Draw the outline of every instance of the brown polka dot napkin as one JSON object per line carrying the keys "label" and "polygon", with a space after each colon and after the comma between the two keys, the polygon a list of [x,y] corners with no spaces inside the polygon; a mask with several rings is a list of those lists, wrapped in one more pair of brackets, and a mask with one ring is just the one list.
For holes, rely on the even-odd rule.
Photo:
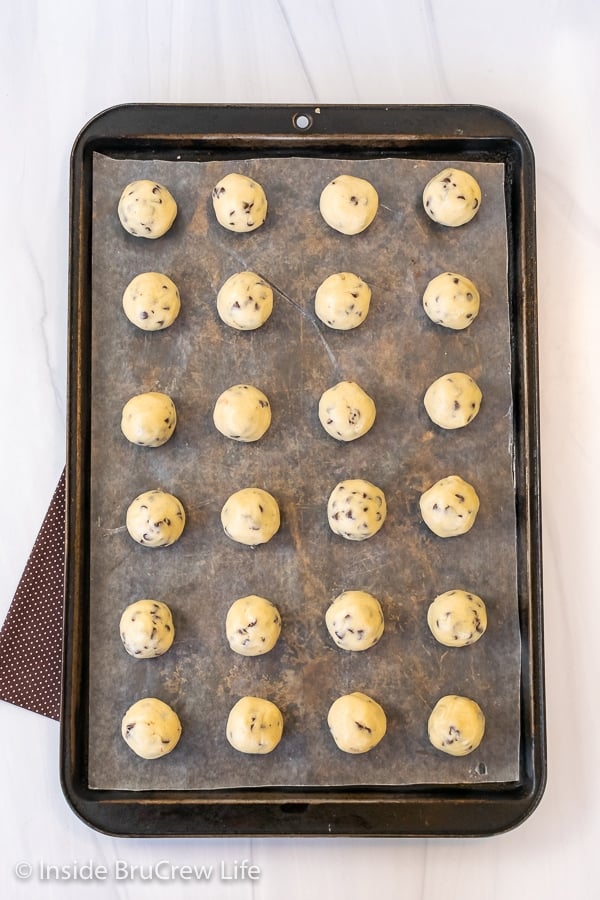
{"label": "brown polka dot napkin", "polygon": [[63,610],[64,606],[65,475],[63,471],[0,633],[0,699],[58,720],[60,716]]}

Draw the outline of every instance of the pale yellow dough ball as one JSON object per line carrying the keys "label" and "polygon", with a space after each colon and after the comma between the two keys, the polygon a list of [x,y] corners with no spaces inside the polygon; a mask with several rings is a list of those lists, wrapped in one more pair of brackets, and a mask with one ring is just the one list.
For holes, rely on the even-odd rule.
{"label": "pale yellow dough ball", "polygon": [[366,434],[373,426],[376,414],[375,404],[371,397],[354,381],[342,381],[324,392],[320,399],[318,409],[319,420],[327,433],[335,439],[346,442],[354,440]]}
{"label": "pale yellow dough ball", "polygon": [[352,754],[360,754],[372,750],[383,738],[387,729],[387,721],[385,713],[380,704],[369,696],[361,692],[354,692],[338,698],[331,706],[328,713],[327,722],[333,738],[338,748],[344,752]]}
{"label": "pale yellow dough ball", "polygon": [[178,715],[169,705],[159,699],[152,697],[148,697],[137,701],[127,711],[123,717],[121,727],[122,736],[130,748],[139,756],[144,759],[154,759],[166,755],[174,750],[181,736],[182,728]]}
{"label": "pale yellow dough ball", "polygon": [[431,604],[427,613],[427,620],[430,630],[437,641],[446,646],[453,647],[464,647],[474,643],[480,639],[487,629],[487,613],[485,603],[479,596],[461,589],[453,589],[438,595]]}
{"label": "pale yellow dough ball", "polygon": [[240,233],[253,231],[262,225],[266,219],[268,206],[265,193],[261,185],[248,176],[237,173],[230,173],[222,178],[214,187],[212,193],[213,206],[217,220],[225,228],[231,231]]}
{"label": "pale yellow dough ball", "polygon": [[251,696],[244,696],[234,705],[229,714],[226,729],[226,735],[229,742],[234,748],[240,752],[248,754],[266,754],[272,752],[280,742],[283,732],[283,717],[278,707],[272,702],[263,698]]}
{"label": "pale yellow dough ball", "polygon": [[371,299],[371,288],[358,276],[349,272],[340,272],[328,276],[321,284],[317,290],[315,297],[315,313],[320,320],[332,329],[344,331],[354,329],[363,323],[369,311]]}
{"label": "pale yellow dough ball", "polygon": [[273,649],[281,633],[281,616],[276,606],[269,600],[257,595],[250,595],[237,599],[229,608],[226,618],[226,633],[230,648],[235,652],[244,656],[256,656],[264,654]]}
{"label": "pale yellow dough ball", "polygon": [[481,744],[485,731],[485,716],[478,703],[467,697],[456,695],[448,695],[439,699],[432,711],[428,721],[428,735],[433,746],[445,753],[454,756],[465,756],[472,752]]}
{"label": "pale yellow dough ball", "polygon": [[131,604],[123,611],[120,621],[120,634],[124,647],[128,654],[137,659],[144,659],[157,657],[162,655],[169,650],[176,634],[170,609],[164,602],[151,599],[141,599]]}
{"label": "pale yellow dough ball", "polygon": [[446,168],[440,172],[429,181],[423,192],[423,205],[428,216],[434,221],[444,226],[455,227],[463,225],[471,221],[478,212],[481,205],[481,188],[473,176],[462,170],[451,168]]}
{"label": "pale yellow dough ball", "polygon": [[373,595],[368,592],[360,590],[347,590],[337,596],[326,611],[326,623],[329,633],[336,645],[342,649],[350,651],[362,651],[372,648],[380,639],[384,630],[384,617],[380,603]]}
{"label": "pale yellow dough ball", "polygon": [[151,239],[156,239],[164,235],[171,227],[177,215],[177,204],[168,189],[162,185],[150,180],[138,180],[127,185],[123,191],[118,204],[118,215],[123,228],[133,236]]}
{"label": "pale yellow dough ball", "polygon": [[273,290],[267,282],[255,273],[250,271],[242,271],[231,276],[223,283],[217,295],[217,311],[222,321],[229,326],[240,331],[246,331],[255,330],[263,325],[271,315],[273,308]]}
{"label": "pale yellow dough ball", "polygon": [[264,436],[271,423],[271,407],[268,399],[264,393],[254,386],[246,384],[238,384],[229,388],[222,393],[217,400],[213,412],[213,421],[218,431],[230,439],[242,442],[255,442]]}
{"label": "pale yellow dough ball", "polygon": [[185,512],[183,506],[177,497],[160,489],[156,489],[139,494],[132,502],[128,508],[126,516],[126,527],[131,537],[142,546],[153,548],[168,546],[179,540],[185,525]]}
{"label": "pale yellow dough ball", "polygon": [[387,513],[386,499],[382,489],[363,479],[348,479],[337,484],[330,495],[327,508],[328,520],[331,529],[334,533],[352,541],[362,541],[373,537],[383,526]]}
{"label": "pale yellow dough ball", "polygon": [[424,397],[424,406],[431,420],[440,427],[449,430],[465,427],[476,417],[480,409],[482,398],[482,392],[478,385],[472,377],[465,373],[459,372],[453,372],[441,376],[432,383],[427,390]]}
{"label": "pale yellow dough ball", "polygon": [[271,494],[260,488],[251,487],[237,491],[230,496],[224,505],[221,512],[221,520],[223,528],[228,537],[237,542],[250,546],[256,546],[268,542],[280,528],[280,510],[277,502]]}
{"label": "pale yellow dough ball", "polygon": [[452,272],[444,272],[435,277],[428,283],[423,296],[423,307],[429,318],[435,323],[453,330],[462,330],[466,328],[472,323],[479,313],[480,307],[480,294],[475,284],[468,277]]}
{"label": "pale yellow dough ball", "polygon": [[320,196],[319,206],[322,217],[331,228],[346,235],[355,235],[364,231],[372,222],[378,210],[378,194],[372,184],[366,180],[355,176],[343,174],[338,176],[326,185]]}
{"label": "pale yellow dough ball", "polygon": [[439,480],[421,495],[420,502],[421,515],[425,523],[433,533],[442,538],[446,538],[465,534],[471,529],[476,519],[479,508],[479,499],[474,487],[457,475],[451,475]]}
{"label": "pale yellow dough ball", "polygon": [[170,327],[179,315],[181,304],[179,290],[173,281],[164,274],[156,272],[144,272],[134,277],[125,289],[122,299],[123,309],[130,322],[142,330],[147,331],[158,331]]}
{"label": "pale yellow dough ball", "polygon": [[176,410],[172,398],[167,394],[160,392],[147,392],[133,397],[125,404],[122,411],[121,428],[124,435],[130,442],[140,446],[149,447],[158,447],[163,445],[169,440],[173,433],[177,422]]}

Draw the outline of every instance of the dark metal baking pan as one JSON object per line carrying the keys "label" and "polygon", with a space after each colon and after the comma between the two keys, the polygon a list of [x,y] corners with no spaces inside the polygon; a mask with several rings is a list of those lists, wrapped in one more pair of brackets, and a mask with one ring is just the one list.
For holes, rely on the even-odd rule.
{"label": "dark metal baking pan", "polygon": [[[494,834],[516,826],[534,810],[543,792],[546,774],[543,660],[536,296],[535,196],[533,153],[526,137],[516,124],[496,110],[474,106],[335,106],[307,107],[126,105],[103,112],[86,126],[74,145],[71,169],[70,332],[65,635],[61,737],[61,776],[64,793],[75,812],[91,826],[109,833],[131,836],[322,835],[385,836],[461,836]],[[91,387],[91,274],[93,159],[95,152],[122,159],[198,160],[302,157],[361,159],[392,157],[408,159],[503,163],[508,240],[508,283],[516,523],[518,615],[521,641],[520,758],[518,779],[505,782],[481,784],[418,784],[359,787],[285,787],[197,790],[95,790],[88,783],[90,593]]]}

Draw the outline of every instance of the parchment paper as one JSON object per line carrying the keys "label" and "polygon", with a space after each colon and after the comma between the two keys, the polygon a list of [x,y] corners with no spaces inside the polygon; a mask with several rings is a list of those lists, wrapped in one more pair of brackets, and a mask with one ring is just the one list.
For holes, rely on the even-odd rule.
{"label": "parchment paper", "polygon": [[[96,154],[93,170],[92,394],[89,786],[118,789],[201,789],[271,786],[455,784],[510,781],[518,778],[520,653],[517,601],[511,401],[511,372],[506,223],[502,164],[459,162],[477,178],[484,194],[480,212],[469,225],[453,229],[434,225],[422,211],[421,194],[427,180],[452,160],[265,158],[206,162],[115,160]],[[333,535],[327,524],[326,501],[338,480],[365,477],[385,490],[388,519],[376,537],[358,544]],[[368,652],[350,654],[335,647],[326,630],[323,614],[333,597],[348,588],[369,590],[382,601],[386,625],[382,641]],[[121,718],[131,703],[144,696],[158,696],[176,708],[184,727],[180,743],[170,755],[150,762],[137,758],[120,737]],[[329,706],[340,694],[362,690],[382,703],[388,718],[387,735],[372,752],[354,757],[338,751],[325,724]],[[420,492],[447,474],[458,474],[476,486],[482,504],[471,533],[444,541],[434,536],[419,519]],[[428,744],[427,719],[437,699],[448,692],[476,698],[486,714],[486,735],[479,749],[465,758],[449,758]],[[284,619],[281,639],[271,654],[242,659],[228,648],[223,626],[228,607],[237,597],[258,593],[276,602]],[[434,640],[425,622],[428,605],[439,592],[461,587],[483,596],[488,608],[489,630],[473,647],[447,649]],[[231,492],[253,484],[271,491],[282,509],[282,528],[271,542],[254,550],[234,543],[221,531],[220,509]],[[177,495],[186,507],[187,526],[178,544],[157,550],[136,546],[124,528],[126,508],[138,493],[158,486]],[[152,178],[170,188],[180,209],[172,231],[155,241],[131,237],[120,226],[115,210],[123,186],[138,178]],[[368,178],[378,190],[381,207],[365,233],[349,238],[330,229],[319,216],[318,199],[323,186],[342,171]],[[180,287],[183,310],[173,327],[148,334],[127,322],[120,303],[124,288],[137,273],[154,270],[168,274]],[[324,433],[317,419],[317,404],[322,391],[344,378],[355,379],[376,401],[377,419],[372,432],[351,444],[340,444]],[[244,694],[264,696],[278,704],[284,714],[284,737],[275,752],[263,757],[241,755],[226,742],[225,725],[230,708]],[[212,424],[212,408],[222,390],[240,381],[257,385],[272,400],[273,424],[257,444],[240,444],[220,436]],[[147,596],[169,603],[176,623],[176,642],[164,657],[140,661],[128,656],[120,643],[119,618],[126,604]],[[247,268],[272,283],[276,303],[271,319],[258,331],[242,333],[224,326],[216,312],[216,293],[227,276]],[[230,170],[248,173],[262,184],[270,201],[267,223],[250,234],[233,234],[216,223],[210,198],[213,185]],[[314,292],[328,274],[353,271],[371,284],[373,295],[369,318],[355,331],[337,333],[315,320]],[[421,296],[429,279],[447,269],[465,274],[480,287],[481,314],[467,330],[456,333],[431,323],[422,309]],[[465,429],[445,433],[430,422],[422,405],[423,394],[435,377],[460,370],[475,376],[484,394],[480,415]],[[160,449],[129,445],[120,432],[121,407],[132,395],[147,390],[164,390],[174,398],[179,420],[173,439]]]}

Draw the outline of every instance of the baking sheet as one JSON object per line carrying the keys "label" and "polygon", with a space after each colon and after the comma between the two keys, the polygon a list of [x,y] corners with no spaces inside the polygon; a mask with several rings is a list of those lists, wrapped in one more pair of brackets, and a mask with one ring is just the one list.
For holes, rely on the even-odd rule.
{"label": "baking sheet", "polygon": [[[520,659],[516,570],[506,226],[502,163],[462,163],[482,184],[483,206],[471,225],[447,230],[428,221],[419,202],[424,183],[447,162],[397,159],[254,159],[197,163],[112,159],[96,154],[93,167],[92,288],[92,393],[89,785],[95,789],[206,789],[223,787],[448,784],[509,782],[518,779]],[[383,488],[388,502],[388,520],[375,538],[357,545],[335,536],[328,529],[325,506],[332,487],[346,477],[365,477]],[[372,694],[386,709],[389,733],[373,752],[355,758],[338,752],[326,728],[327,709],[336,697],[353,689]],[[387,626],[379,645],[363,654],[348,654],[331,644],[324,622],[325,609],[337,594],[348,588],[367,589],[380,598]],[[170,756],[147,762],[135,757],[119,736],[121,716],[134,699],[157,695],[177,709],[184,727],[180,744]],[[439,478],[456,472],[477,486],[482,508],[470,534],[444,541],[431,534],[419,519],[419,493]],[[439,695],[452,692],[474,697],[486,712],[487,733],[478,751],[460,760],[444,756],[428,744],[427,717]],[[457,586],[479,593],[488,604],[488,633],[473,647],[452,650],[437,644],[426,627],[426,608],[436,594]],[[229,603],[247,593],[264,594],[277,604],[284,620],[281,641],[269,655],[247,660],[230,652],[223,630]],[[141,241],[126,234],[118,223],[115,207],[124,184],[147,176],[170,187],[180,209],[173,230],[157,241]],[[282,531],[268,544],[253,550],[231,542],[221,530],[219,512],[230,492],[253,484],[274,493],[282,510]],[[329,229],[317,213],[321,187],[342,171],[368,178],[378,189],[381,207],[373,224],[364,234],[348,238]],[[123,527],[127,505],[139,492],[161,486],[183,501],[189,519],[182,539],[172,547],[154,550],[135,545]],[[274,411],[272,428],[258,444],[241,445],[223,438],[212,426],[212,406],[221,390],[237,382],[253,382],[269,396]],[[128,603],[147,595],[170,603],[178,632],[173,648],[159,660],[135,661],[122,649],[118,631],[119,615]],[[181,287],[182,313],[172,329],[146,334],[130,324],[121,311],[121,294],[134,274],[163,270]],[[267,696],[281,707],[286,727],[280,747],[266,757],[243,756],[225,740],[225,723],[232,704],[245,693]],[[344,377],[357,380],[376,401],[378,416],[372,432],[352,444],[339,444],[322,432],[316,408],[321,392]],[[237,333],[219,321],[215,304],[217,290],[229,275],[247,268],[258,272],[275,287],[275,310],[267,324],[256,332]],[[228,171],[246,172],[263,184],[270,202],[267,224],[253,233],[237,236],[215,222],[209,192]],[[331,332],[311,312],[315,289],[328,274],[354,270],[373,287],[372,308],[365,323],[353,332]],[[482,313],[468,330],[456,334],[429,322],[419,300],[429,279],[445,269],[467,274],[482,294]],[[431,424],[422,407],[423,391],[440,374],[460,369],[475,376],[485,396],[478,419],[458,432],[443,432]],[[161,449],[129,446],[119,429],[121,407],[135,392],[162,389],[174,396],[179,419],[175,436]]]}

